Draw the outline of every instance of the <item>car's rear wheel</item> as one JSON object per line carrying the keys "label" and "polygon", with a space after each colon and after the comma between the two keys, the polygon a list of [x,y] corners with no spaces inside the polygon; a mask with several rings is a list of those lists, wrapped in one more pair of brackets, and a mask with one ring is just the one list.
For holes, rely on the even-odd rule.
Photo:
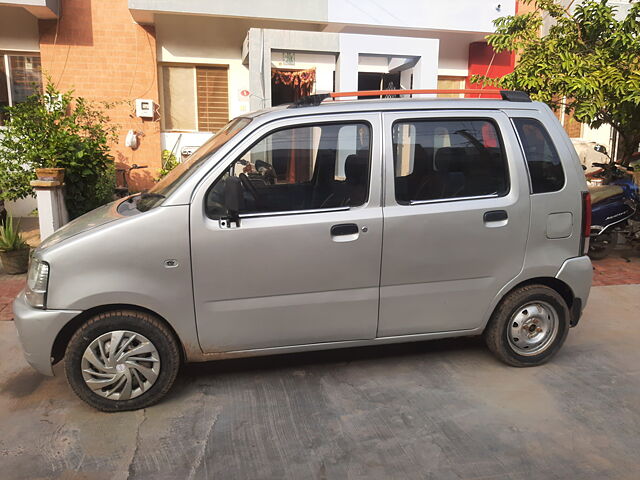
{"label": "car's rear wheel", "polygon": [[495,310],[484,332],[485,341],[489,349],[501,360],[509,365],[521,367],[540,365],[552,357],[562,346],[567,336],[570,325],[570,312],[565,300],[558,292],[544,285],[529,285],[517,289],[506,296]]}
{"label": "car's rear wheel", "polygon": [[142,312],[125,310],[101,313],[89,319],[72,337],[67,347],[65,359],[65,369],[68,382],[76,394],[87,403],[97,409],[109,412],[131,410],[147,407],[157,402],[168,392],[176,377],[180,364],[180,357],[178,345],[172,333],[165,324],[153,316]]}

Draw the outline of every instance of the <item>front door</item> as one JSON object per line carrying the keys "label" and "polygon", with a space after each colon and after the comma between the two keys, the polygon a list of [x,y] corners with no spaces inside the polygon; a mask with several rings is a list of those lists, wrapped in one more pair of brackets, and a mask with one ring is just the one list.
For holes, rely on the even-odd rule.
{"label": "front door", "polygon": [[[347,340],[375,338],[377,328],[382,231],[380,139],[374,134],[379,132],[379,114],[324,116],[321,122],[296,118],[262,126],[222,162],[195,195],[191,208],[191,236],[194,294],[199,340],[204,352],[221,352]],[[229,187],[233,183],[241,185],[239,225],[228,221]]]}
{"label": "front door", "polygon": [[481,325],[493,300],[501,289],[522,270],[529,225],[530,209],[528,179],[520,149],[507,116],[497,111],[470,111],[389,113],[384,115],[386,189],[385,193],[383,253],[378,337],[476,329]]}

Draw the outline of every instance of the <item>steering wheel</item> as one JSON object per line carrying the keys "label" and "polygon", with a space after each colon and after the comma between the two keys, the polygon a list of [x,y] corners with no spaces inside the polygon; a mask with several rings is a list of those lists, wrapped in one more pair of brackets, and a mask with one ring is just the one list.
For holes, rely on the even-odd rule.
{"label": "steering wheel", "polygon": [[249,192],[254,198],[257,203],[259,200],[259,195],[257,190],[253,184],[249,179],[245,173],[240,173],[239,178],[242,184]]}

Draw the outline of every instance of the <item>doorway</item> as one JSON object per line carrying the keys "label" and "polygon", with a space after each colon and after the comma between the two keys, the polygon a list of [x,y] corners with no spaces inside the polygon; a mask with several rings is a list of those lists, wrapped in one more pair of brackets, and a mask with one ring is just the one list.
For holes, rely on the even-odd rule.
{"label": "doorway", "polygon": [[[369,90],[391,90],[400,88],[400,73],[389,73],[367,72],[358,72],[358,91]],[[382,98],[379,96],[360,96],[359,99],[374,98]],[[399,97],[398,95],[394,95],[391,97]]]}

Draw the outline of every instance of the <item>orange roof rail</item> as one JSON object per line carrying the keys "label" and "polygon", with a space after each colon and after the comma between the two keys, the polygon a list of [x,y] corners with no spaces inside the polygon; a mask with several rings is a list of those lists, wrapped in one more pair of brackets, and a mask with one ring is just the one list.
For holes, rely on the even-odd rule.
{"label": "orange roof rail", "polygon": [[457,94],[486,95],[499,95],[504,100],[515,102],[532,102],[528,93],[521,91],[499,90],[469,89],[394,89],[392,90],[375,90],[344,92],[333,92],[313,95],[302,97],[295,101],[292,107],[309,106],[317,106],[324,100],[328,98],[335,99],[347,97],[378,96],[389,95],[433,94]]}
{"label": "orange roof rail", "polygon": [[394,89],[392,90],[372,90],[348,92],[332,92],[328,94],[330,98],[336,98],[358,96],[371,96],[394,95],[425,94],[473,94],[484,95],[489,94],[496,95],[500,95],[502,91],[496,90],[470,89]]}

